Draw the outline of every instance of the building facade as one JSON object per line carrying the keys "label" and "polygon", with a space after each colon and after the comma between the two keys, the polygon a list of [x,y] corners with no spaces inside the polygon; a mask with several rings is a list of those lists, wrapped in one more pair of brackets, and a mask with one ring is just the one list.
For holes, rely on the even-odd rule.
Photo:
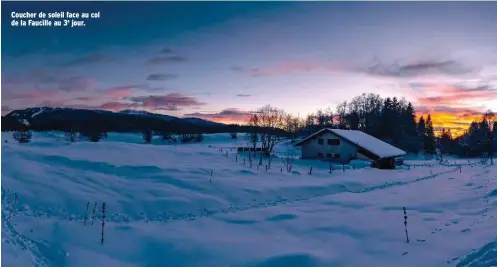
{"label": "building facade", "polygon": [[357,157],[357,147],[343,138],[339,136],[332,132],[327,131],[315,136],[304,142],[300,144],[302,151],[302,159],[317,159],[340,163],[347,163],[351,160]]}
{"label": "building facade", "polygon": [[302,159],[315,159],[345,164],[354,159],[368,160],[372,161],[372,166],[380,168],[393,168],[397,165],[402,164],[402,158],[406,152],[363,132],[355,130],[331,129],[327,128],[316,132],[296,144],[301,147]]}

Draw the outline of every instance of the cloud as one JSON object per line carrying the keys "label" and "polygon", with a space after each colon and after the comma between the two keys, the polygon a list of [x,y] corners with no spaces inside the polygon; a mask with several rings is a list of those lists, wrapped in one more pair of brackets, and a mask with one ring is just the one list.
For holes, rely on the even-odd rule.
{"label": "cloud", "polygon": [[184,62],[187,60],[186,57],[180,56],[159,56],[161,57],[156,57],[149,59],[146,63],[150,65],[159,65],[171,63],[177,63]]}
{"label": "cloud", "polygon": [[170,106],[168,107],[164,107],[154,108],[151,110],[158,111],[177,111],[182,109],[176,106]]}
{"label": "cloud", "polygon": [[418,116],[431,114],[434,126],[453,129],[453,135],[459,135],[464,132],[461,128],[468,127],[472,121],[479,120],[487,109],[483,103],[497,99],[497,89],[490,84],[483,81],[476,80],[472,81],[469,80],[464,82],[454,83],[414,82],[407,84],[417,93],[414,97],[415,108]]}
{"label": "cloud", "polygon": [[339,71],[339,69],[326,62],[315,62],[311,61],[307,62],[303,61],[289,61],[273,66],[269,67],[251,68],[244,68],[239,66],[235,66],[230,69],[233,71],[248,74],[255,77],[262,76],[270,76],[285,75],[303,72],[312,72],[316,71],[329,72],[335,72]]}
{"label": "cloud", "polygon": [[[75,107],[91,109],[101,109],[114,111],[118,111],[126,109],[146,109],[156,111],[176,111],[181,110],[182,107],[193,107],[206,105],[204,103],[199,101],[194,98],[177,93],[172,93],[164,95],[156,95],[133,97],[121,97],[129,92],[125,90],[131,88],[117,87],[112,89],[107,90],[107,96],[113,96],[116,100],[119,98],[128,100],[126,101],[109,101],[99,105],[64,105],[68,107]],[[116,92],[115,95],[108,92],[112,91]]]}
{"label": "cloud", "polygon": [[12,85],[27,84],[25,83],[36,84],[51,84],[58,83],[61,79],[63,77],[60,73],[56,74],[47,70],[43,69],[36,69],[34,70],[28,71],[25,73],[16,75],[12,75],[2,74],[2,84]]}
{"label": "cloud", "polygon": [[364,72],[376,76],[406,78],[407,77],[415,77],[429,75],[444,75],[455,76],[465,74],[471,74],[476,72],[476,70],[454,60],[423,60],[412,63],[408,63],[401,65],[397,63],[386,65],[382,63],[377,63],[372,66],[366,68]]}
{"label": "cloud", "polygon": [[22,92],[15,92],[4,90],[6,96],[2,96],[3,100],[34,100],[46,98],[51,97],[57,96],[57,92],[52,90],[30,90]]}
{"label": "cloud", "polygon": [[64,91],[68,92],[77,91],[85,91],[89,89],[95,88],[95,82],[93,79],[86,77],[69,77],[69,78],[62,80],[61,79],[58,83],[58,89]]}
{"label": "cloud", "polygon": [[248,70],[246,69],[245,69],[239,66],[234,66],[230,68],[232,69],[230,70],[237,72],[245,72]]}
{"label": "cloud", "polygon": [[420,95],[432,94],[432,96],[421,96],[416,99],[418,103],[423,106],[446,106],[463,105],[468,102],[485,101],[497,99],[497,90],[488,85],[481,85],[472,87],[467,85],[462,84],[448,85],[444,84],[422,83],[416,83],[416,89],[422,94]]}
{"label": "cloud", "polygon": [[164,95],[154,95],[134,97],[129,98],[132,102],[137,103],[142,107],[151,108],[158,108],[162,109],[173,110],[177,109],[181,107],[187,107],[202,106],[206,104],[206,103],[198,101],[196,98],[190,96],[186,96],[179,93],[171,93]]}
{"label": "cloud", "polygon": [[65,101],[63,100],[52,99],[48,100],[43,100],[38,106],[56,107],[63,107],[65,105]]}
{"label": "cloud", "polygon": [[2,105],[1,108],[2,108],[1,110],[2,116],[8,113],[12,110],[9,106],[5,105]]}
{"label": "cloud", "polygon": [[217,122],[230,123],[242,123],[246,122],[250,113],[249,111],[243,111],[236,108],[229,108],[223,110],[219,112],[207,113],[202,113],[198,112],[186,114],[183,116],[188,117],[195,117],[199,118],[213,121]]}
{"label": "cloud", "polygon": [[91,102],[96,101],[102,98],[98,96],[79,96],[81,97],[76,97],[72,100],[78,101]]}
{"label": "cloud", "polygon": [[178,77],[178,75],[172,74],[150,74],[149,76],[148,74],[147,80],[152,81],[162,81],[167,80],[174,79]]}
{"label": "cloud", "polygon": [[451,129],[453,135],[456,136],[460,135],[468,128],[472,121],[479,120],[484,113],[486,109],[482,108],[454,107],[455,106],[433,106],[429,107],[425,106],[416,106],[415,109],[418,117],[423,116],[431,115],[434,127],[439,129],[443,128],[447,129]]}
{"label": "cloud", "polygon": [[249,97],[252,95],[248,94],[238,94],[235,96],[240,97]]}
{"label": "cloud", "polygon": [[123,99],[132,95],[139,86],[137,85],[130,85],[126,86],[122,86],[114,87],[102,90],[100,92],[103,96],[103,98],[111,99],[115,100],[119,100]]}
{"label": "cloud", "polygon": [[77,58],[66,63],[66,66],[70,67],[74,67],[91,65],[111,62],[112,60],[111,58],[105,55],[99,54],[92,54]]}
{"label": "cloud", "polygon": [[84,91],[96,88],[96,83],[93,78],[84,76],[71,76],[64,70],[53,71],[44,69],[36,69],[17,75],[3,75],[2,84],[4,86],[8,86],[11,88],[5,88],[10,92],[18,92],[24,90],[23,88],[31,88],[47,90],[58,90],[67,92],[80,91]]}
{"label": "cloud", "polygon": [[138,108],[140,107],[138,104],[134,103],[113,102],[107,102],[97,107],[100,109],[104,109],[107,110],[118,111],[126,109]]}
{"label": "cloud", "polygon": [[169,54],[173,53],[173,50],[169,48],[166,47],[164,48],[159,52],[165,54]]}

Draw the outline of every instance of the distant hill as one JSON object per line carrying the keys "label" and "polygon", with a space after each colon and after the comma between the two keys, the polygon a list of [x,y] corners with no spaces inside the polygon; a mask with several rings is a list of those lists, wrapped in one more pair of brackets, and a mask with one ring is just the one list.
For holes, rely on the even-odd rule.
{"label": "distant hill", "polygon": [[145,111],[137,110],[133,110],[128,109],[124,110],[118,112],[121,114],[124,114],[140,116],[149,116],[163,119],[167,121],[170,121],[178,118],[173,116],[160,114],[153,113]]}
{"label": "distant hill", "polygon": [[15,110],[2,117],[2,131],[8,131],[17,129],[28,126],[30,129],[43,131],[48,130],[62,130],[70,128],[74,129],[100,127],[108,131],[126,132],[131,131],[139,131],[150,129],[159,131],[182,132],[204,132],[208,133],[233,131],[239,128],[246,128],[242,126],[236,126],[213,122],[197,118],[179,118],[172,116],[152,113],[144,111],[128,110],[123,110],[119,112],[115,112],[103,110],[97,110],[66,108],[42,107],[36,107],[20,110]]}

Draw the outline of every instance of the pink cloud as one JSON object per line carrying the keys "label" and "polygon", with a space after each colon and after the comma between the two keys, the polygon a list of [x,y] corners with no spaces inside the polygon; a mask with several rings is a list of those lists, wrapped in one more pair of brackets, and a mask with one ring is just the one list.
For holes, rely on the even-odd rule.
{"label": "pink cloud", "polygon": [[98,108],[108,110],[115,111],[119,111],[121,110],[135,108],[140,106],[134,103],[130,103],[114,102],[108,102],[99,106]]}
{"label": "pink cloud", "polygon": [[96,101],[101,99],[101,97],[95,96],[79,96],[81,97],[77,97],[72,100],[80,101],[91,102]]}
{"label": "pink cloud", "polygon": [[[129,97],[125,98],[130,102],[110,101],[102,104],[90,105],[75,105],[82,108],[104,109],[105,110],[119,111],[125,109],[139,109],[169,111],[176,111],[181,109],[181,107],[193,107],[205,105],[205,103],[198,101],[195,97],[187,96],[177,93],[171,93],[164,95],[154,95],[134,97]],[[110,96],[117,100],[124,99],[124,97],[130,94],[134,90],[128,91],[129,88],[113,88],[110,93],[106,91],[105,96]],[[97,100],[91,97],[83,97],[75,98],[75,100]]]}
{"label": "pink cloud", "polygon": [[79,92],[84,91],[90,90],[96,88],[96,82],[94,79],[87,77],[68,77],[70,78],[60,80],[58,85],[58,89],[66,92],[79,91]]}
{"label": "pink cloud", "polygon": [[120,100],[133,94],[135,90],[133,86],[127,87],[128,86],[124,86],[122,87],[116,87],[107,89],[102,91],[101,93],[102,93],[104,98],[109,98],[115,100]]}
{"label": "pink cloud", "polygon": [[199,101],[194,97],[188,96],[183,95],[179,93],[170,93],[165,95],[155,95],[135,97],[130,98],[133,102],[138,103],[145,107],[150,108],[163,108],[172,109],[175,107],[186,107],[201,106],[206,104]]}
{"label": "pink cloud", "polygon": [[417,100],[420,105],[425,106],[433,106],[446,105],[450,106],[457,105],[463,105],[469,101],[473,102],[478,101],[492,100],[497,98],[497,90],[491,88],[486,86],[482,86],[471,88],[466,88],[461,86],[457,86],[442,84],[427,84],[422,86],[424,92],[428,92],[436,95],[427,97],[425,96],[419,96]]}

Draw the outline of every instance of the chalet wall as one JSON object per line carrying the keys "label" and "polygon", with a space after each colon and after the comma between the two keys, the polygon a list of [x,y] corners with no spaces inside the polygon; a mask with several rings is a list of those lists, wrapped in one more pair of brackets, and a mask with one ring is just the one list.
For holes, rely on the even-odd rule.
{"label": "chalet wall", "polygon": [[[353,145],[349,142],[333,133],[328,131],[324,132],[302,144],[302,159],[320,159],[330,161],[341,163],[348,163],[350,159],[356,156],[357,152],[357,147]],[[328,139],[340,139],[340,145],[328,145]],[[341,155],[339,159],[327,158],[327,154],[337,154]],[[318,143],[319,138],[324,140],[322,145]],[[319,158],[318,155],[319,152],[323,153],[323,157]]]}

